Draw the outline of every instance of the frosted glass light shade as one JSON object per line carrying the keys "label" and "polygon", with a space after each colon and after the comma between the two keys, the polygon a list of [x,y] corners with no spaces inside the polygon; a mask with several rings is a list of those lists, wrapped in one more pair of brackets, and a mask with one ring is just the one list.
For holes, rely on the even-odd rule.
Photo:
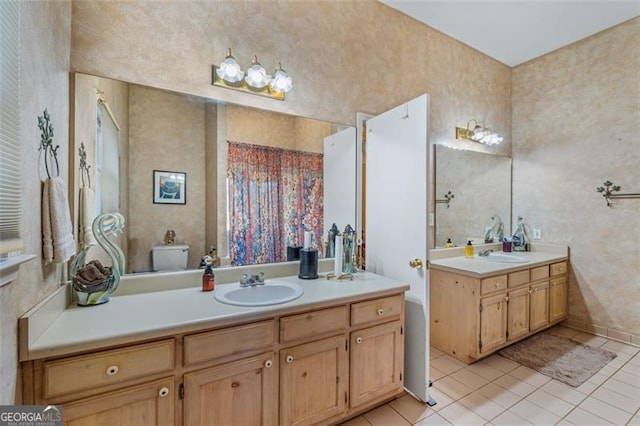
{"label": "frosted glass light shade", "polygon": [[270,83],[271,77],[266,72],[265,68],[257,61],[257,57],[255,55],[251,67],[247,70],[246,74],[245,81],[251,87],[260,89],[265,87]]}
{"label": "frosted glass light shade", "polygon": [[232,83],[236,83],[242,80],[244,76],[244,72],[242,71],[240,66],[233,56],[231,54],[231,50],[229,49],[227,57],[222,61],[220,65],[216,71],[218,77],[227,82]]}
{"label": "frosted glass light shade", "polygon": [[292,80],[290,76],[284,71],[280,65],[276,70],[269,84],[272,91],[273,90],[279,92],[287,93],[287,92],[291,91],[292,87]]}

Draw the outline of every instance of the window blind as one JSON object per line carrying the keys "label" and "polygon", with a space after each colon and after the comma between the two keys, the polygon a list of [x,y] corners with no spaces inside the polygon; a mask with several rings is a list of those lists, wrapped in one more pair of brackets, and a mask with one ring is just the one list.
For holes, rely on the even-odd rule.
{"label": "window blind", "polygon": [[21,214],[22,210],[21,191],[20,116],[20,56],[19,52],[20,44],[20,7],[19,0],[2,0],[0,4],[0,253],[4,254],[20,250],[22,246],[21,233]]}

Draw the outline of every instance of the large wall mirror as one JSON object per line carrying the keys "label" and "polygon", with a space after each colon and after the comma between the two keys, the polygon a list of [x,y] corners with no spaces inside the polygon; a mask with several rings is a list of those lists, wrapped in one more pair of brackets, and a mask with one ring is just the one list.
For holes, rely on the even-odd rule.
{"label": "large wall mirror", "polygon": [[502,220],[505,236],[511,233],[511,158],[503,156],[471,151],[455,149],[442,145],[435,145],[435,248],[444,248],[448,239],[456,246],[464,246],[469,238],[476,242],[483,241],[487,227],[493,224],[492,218],[498,216]]}
{"label": "large wall mirror", "polygon": [[[75,95],[72,161],[74,221],[78,235],[86,202],[78,194],[91,183],[97,202],[87,207],[96,214],[105,208],[118,210],[126,217],[126,228],[118,242],[127,255],[127,273],[152,271],[151,252],[153,247],[163,245],[168,230],[175,232],[174,244],[189,245],[188,268],[197,268],[200,258],[215,246],[224,265],[262,263],[286,260],[286,246],[302,245],[305,230],[312,231],[315,245],[321,252],[328,228],[334,223],[342,230],[348,224],[356,228],[356,134],[354,128],[308,118],[261,110],[94,76],[76,73],[73,77]],[[183,193],[169,192],[159,199],[155,197],[159,184],[184,177]],[[120,172],[118,177],[104,169],[99,161],[108,152],[109,166]],[[89,172],[80,172],[80,149],[82,145]],[[273,231],[279,238],[269,237],[266,231],[256,238],[256,229]],[[250,230],[254,239],[247,239]]]}

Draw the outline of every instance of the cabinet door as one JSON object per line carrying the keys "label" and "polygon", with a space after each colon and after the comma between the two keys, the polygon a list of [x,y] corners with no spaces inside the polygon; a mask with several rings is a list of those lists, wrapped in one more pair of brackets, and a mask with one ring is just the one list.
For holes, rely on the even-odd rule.
{"label": "cabinet door", "polygon": [[361,330],[352,333],[350,340],[350,406],[355,407],[380,397],[402,391],[403,387],[402,372],[402,363],[404,356],[404,341],[400,321],[394,322]]}
{"label": "cabinet door", "polygon": [[494,296],[482,298],[480,303],[480,331],[479,352],[482,353],[490,352],[506,343],[507,321],[507,296],[505,292]]}
{"label": "cabinet door", "polygon": [[70,426],[101,425],[125,426],[134,425],[174,425],[175,390],[173,377],[134,386],[62,405],[64,424]]}
{"label": "cabinet door", "polygon": [[184,375],[184,424],[188,426],[195,425],[277,425],[277,376],[273,353],[266,353],[257,356],[213,367]]}
{"label": "cabinet door", "polygon": [[550,284],[549,307],[549,314],[551,323],[564,319],[567,315],[567,281],[565,277],[551,280]]}
{"label": "cabinet door", "polygon": [[281,350],[280,355],[280,423],[284,425],[295,425],[319,423],[328,418],[345,412],[346,408],[348,379],[348,373],[347,340],[345,335],[341,335]]}
{"label": "cabinet door", "polygon": [[542,282],[544,283],[535,284],[531,286],[530,318],[530,331],[534,331],[549,324],[549,281]]}
{"label": "cabinet door", "polygon": [[530,324],[529,326],[530,313],[529,311],[530,305],[530,290],[528,286],[508,293],[508,340],[510,341],[515,340],[529,333]]}

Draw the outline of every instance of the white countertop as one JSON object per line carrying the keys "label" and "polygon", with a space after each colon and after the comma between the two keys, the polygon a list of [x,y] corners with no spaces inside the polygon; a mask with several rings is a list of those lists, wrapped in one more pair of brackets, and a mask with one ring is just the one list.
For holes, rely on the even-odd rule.
{"label": "white countertop", "polygon": [[[112,296],[107,304],[80,308],[74,303],[61,312],[36,339],[25,337],[24,341],[31,341],[26,351],[21,351],[21,361],[64,355],[165,336],[265,318],[301,311],[308,308],[340,303],[359,298],[375,297],[408,290],[409,285],[375,274],[362,272],[356,274],[353,281],[338,281],[321,278],[314,280],[303,280],[295,276],[278,277],[278,280],[294,282],[303,287],[304,293],[300,298],[283,304],[259,307],[242,307],[223,304],[215,300],[213,292],[202,292],[199,286],[162,291]],[[218,284],[216,288],[238,284]]]}
{"label": "white countertop", "polygon": [[459,255],[434,259],[429,261],[430,268],[452,272],[479,278],[497,275],[540,265],[568,259],[568,250],[565,246],[543,251],[518,252],[506,253],[496,251],[496,254],[507,254],[526,258],[529,262],[519,263],[507,263],[487,261],[481,258],[476,254],[473,258],[469,258]]}

